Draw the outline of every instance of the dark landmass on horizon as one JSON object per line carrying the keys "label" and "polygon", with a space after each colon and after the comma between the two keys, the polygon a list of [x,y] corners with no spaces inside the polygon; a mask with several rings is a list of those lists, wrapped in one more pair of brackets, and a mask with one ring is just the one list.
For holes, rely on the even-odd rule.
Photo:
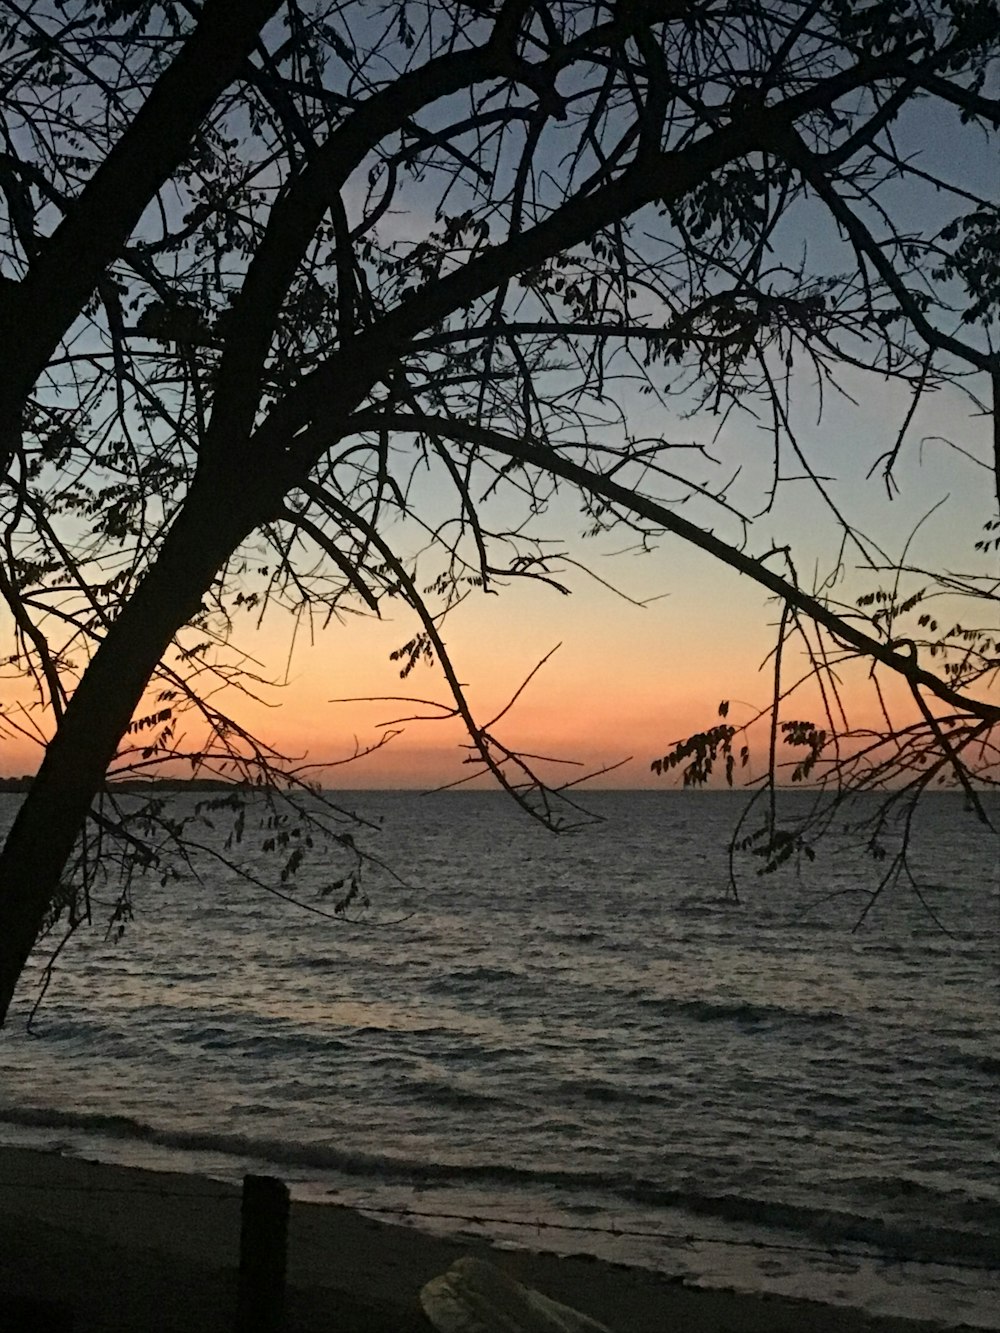
{"label": "dark landmass on horizon", "polygon": [[[234,789],[253,790],[250,784],[242,782],[231,782],[221,779],[185,778],[150,778],[146,779],[125,779],[107,784],[117,792],[132,792],[145,793],[150,792],[229,791]],[[18,777],[0,777],[0,793],[25,794],[32,787],[33,775],[22,775]]]}
{"label": "dark landmass on horizon", "polygon": [[[267,789],[245,781],[234,781],[218,778],[163,778],[155,778],[111,780],[107,785],[117,793],[149,794],[154,793],[227,792],[240,791],[250,793]],[[752,789],[741,787],[638,785],[630,787],[589,787],[582,794],[658,793],[664,795],[724,795],[732,797],[752,794]],[[408,787],[318,787],[320,794],[431,794],[466,795],[503,794],[498,787],[467,787],[457,790],[418,786]],[[0,794],[25,794],[32,787],[33,775],[26,774],[18,776],[0,776]],[[776,790],[782,793],[800,793],[814,797],[820,788],[797,783],[777,785]],[[924,795],[963,795],[962,790],[957,786],[938,788]],[[989,788],[975,785],[979,795],[991,795]]]}

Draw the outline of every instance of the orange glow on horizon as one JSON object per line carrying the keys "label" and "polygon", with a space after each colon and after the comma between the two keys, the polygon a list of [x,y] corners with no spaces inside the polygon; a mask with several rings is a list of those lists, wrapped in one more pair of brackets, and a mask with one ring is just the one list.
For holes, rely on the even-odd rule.
{"label": "orange glow on horizon", "polygon": [[[471,598],[444,622],[443,632],[474,715],[481,724],[503,713],[493,732],[511,749],[573,761],[573,765],[538,764],[539,773],[554,784],[629,761],[597,778],[594,785],[619,788],[676,786],[677,774],[660,779],[649,768],[678,740],[716,724],[719,700],[730,700],[729,722],[740,727],[768,705],[773,688],[774,606],[745,579],[693,576],[678,563],[672,595],[641,609],[597,588],[568,597],[533,586],[505,596]],[[433,788],[469,777],[467,738],[461,721],[425,701],[451,705],[439,668],[421,664],[403,681],[389,654],[415,632],[413,615],[394,611],[395,619],[357,617],[309,640],[301,629],[294,639],[291,620],[271,617],[260,631],[241,629],[240,645],[251,652],[261,676],[288,681],[262,690],[261,703],[236,693],[216,700],[253,734],[305,767],[303,775],[334,788]],[[882,721],[864,663],[844,669],[842,695],[853,725],[877,727]],[[0,734],[0,774],[14,776],[35,771],[42,753],[8,724]],[[784,704],[783,714],[826,725],[819,693],[809,685]],[[883,691],[894,715],[905,721],[913,717],[913,704],[904,681],[886,678]],[[752,768],[736,778],[759,775],[766,761],[766,727],[751,736]],[[789,684],[808,667],[793,644],[786,649],[784,668]],[[378,746],[386,725],[416,715],[444,720],[406,721],[388,743]],[[558,644],[562,644],[519,694],[508,711],[504,711],[534,668]],[[189,752],[199,745],[182,717],[177,730]],[[7,682],[7,718],[17,704],[17,682]],[[173,765],[174,775],[190,775],[190,765]],[[153,692],[138,714],[156,707]],[[491,786],[488,775],[473,785]]]}

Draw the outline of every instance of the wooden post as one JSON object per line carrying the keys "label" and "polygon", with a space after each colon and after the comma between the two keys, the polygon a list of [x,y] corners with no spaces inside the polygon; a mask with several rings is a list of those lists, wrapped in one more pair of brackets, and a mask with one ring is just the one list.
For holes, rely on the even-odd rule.
{"label": "wooden post", "polygon": [[282,1181],[270,1176],[246,1175],[243,1183],[239,1279],[235,1333],[280,1333],[283,1317],[289,1207],[289,1191]]}

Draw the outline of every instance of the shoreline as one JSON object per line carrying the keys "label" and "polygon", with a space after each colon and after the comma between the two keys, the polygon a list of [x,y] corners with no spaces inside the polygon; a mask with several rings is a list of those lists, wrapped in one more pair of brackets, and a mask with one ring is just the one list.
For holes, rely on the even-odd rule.
{"label": "shoreline", "polygon": [[[19,1325],[3,1319],[5,1298],[45,1300],[74,1310],[74,1333],[131,1333],[230,1332],[235,1299],[240,1219],[240,1188],[202,1177],[105,1164],[28,1149],[0,1147],[0,1325],[16,1333]],[[491,1259],[512,1276],[607,1324],[616,1333],[660,1333],[673,1327],[686,1333],[878,1333],[919,1333],[972,1327],[865,1314],[851,1307],[698,1287],[678,1278],[588,1257],[494,1248],[478,1237],[440,1237],[399,1224],[377,1220],[340,1205],[293,1201],[290,1220],[286,1327],[293,1333],[428,1333],[417,1298],[420,1287],[465,1253]]]}

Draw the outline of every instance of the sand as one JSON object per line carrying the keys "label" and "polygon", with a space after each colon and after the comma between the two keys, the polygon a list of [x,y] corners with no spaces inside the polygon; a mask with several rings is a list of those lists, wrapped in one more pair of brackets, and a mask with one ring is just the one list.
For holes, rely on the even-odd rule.
{"label": "sand", "polygon": [[[240,1191],[207,1179],[99,1164],[6,1147],[0,1150],[0,1332],[44,1333],[60,1329],[59,1315],[71,1313],[75,1333],[232,1333],[240,1232]],[[901,1319],[869,1318],[842,1307],[697,1289],[672,1278],[585,1258],[495,1250],[474,1239],[438,1239],[406,1227],[378,1222],[341,1207],[295,1202],[290,1222],[285,1324],[291,1333],[429,1333],[416,1297],[421,1285],[464,1253],[489,1257],[513,1276],[607,1324],[618,1333],[913,1333],[940,1327]],[[51,1304],[50,1325],[32,1305],[41,1299]]]}

